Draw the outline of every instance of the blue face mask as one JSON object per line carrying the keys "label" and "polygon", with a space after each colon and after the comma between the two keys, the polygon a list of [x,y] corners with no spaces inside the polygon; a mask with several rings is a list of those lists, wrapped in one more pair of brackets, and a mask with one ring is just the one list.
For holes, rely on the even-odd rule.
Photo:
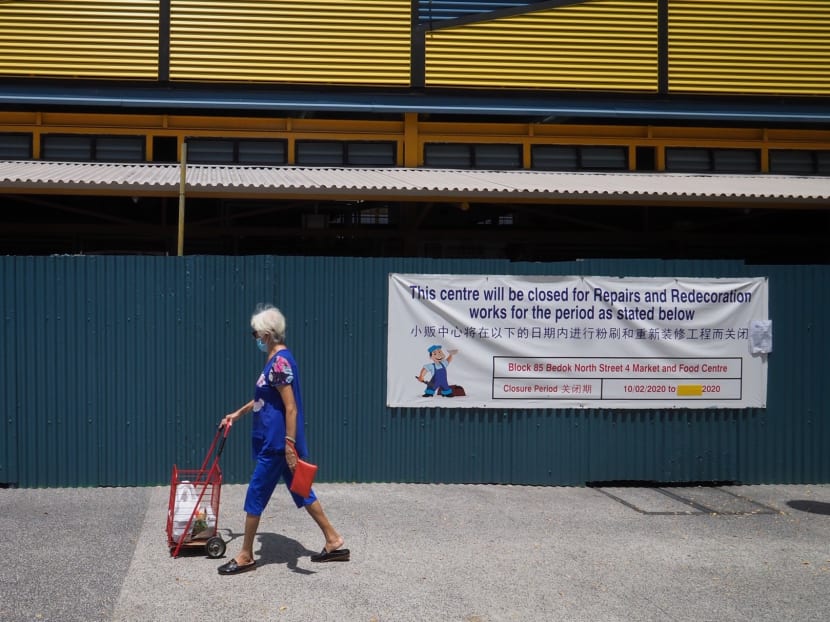
{"label": "blue face mask", "polygon": [[268,350],[267,345],[261,338],[257,338],[256,340],[256,344],[259,350],[263,352],[267,352]]}

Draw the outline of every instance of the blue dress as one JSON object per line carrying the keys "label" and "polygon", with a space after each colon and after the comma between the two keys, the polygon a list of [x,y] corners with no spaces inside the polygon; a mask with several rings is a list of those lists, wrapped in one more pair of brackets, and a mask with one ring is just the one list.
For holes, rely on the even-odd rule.
{"label": "blue dress", "polygon": [[308,455],[304,431],[304,413],[298,366],[290,350],[282,349],[269,359],[258,379],[255,388],[252,431],[252,446],[254,459],[262,452],[271,453],[284,452],[286,431],[285,420],[285,406],[277,387],[288,385],[292,387],[297,409],[297,416],[295,436],[296,441],[295,446],[300,457],[304,458]]}
{"label": "blue dress", "polygon": [[299,457],[306,459],[308,455],[304,429],[304,411],[297,364],[289,349],[282,349],[269,359],[256,383],[252,427],[252,448],[256,465],[249,484],[244,506],[245,512],[258,516],[262,514],[279,481],[283,480],[298,508],[314,503],[317,499],[313,489],[305,499],[289,489],[293,476],[285,457],[285,406],[277,387],[288,385],[292,387],[297,409],[295,448]]}

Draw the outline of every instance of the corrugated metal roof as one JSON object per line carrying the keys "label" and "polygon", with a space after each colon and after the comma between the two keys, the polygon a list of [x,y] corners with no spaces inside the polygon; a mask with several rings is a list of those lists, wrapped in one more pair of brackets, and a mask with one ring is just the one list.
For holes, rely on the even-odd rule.
{"label": "corrugated metal roof", "polygon": [[[821,204],[830,200],[830,177],[668,173],[618,173],[432,169],[424,168],[372,168],[272,167],[217,165],[188,165],[186,193],[192,196],[227,196],[273,198],[286,197],[303,198],[425,200],[550,201],[659,201]],[[0,193],[49,193],[53,191],[97,194],[178,195],[181,170],[178,164],[122,163],[87,163],[32,161],[0,161]]]}

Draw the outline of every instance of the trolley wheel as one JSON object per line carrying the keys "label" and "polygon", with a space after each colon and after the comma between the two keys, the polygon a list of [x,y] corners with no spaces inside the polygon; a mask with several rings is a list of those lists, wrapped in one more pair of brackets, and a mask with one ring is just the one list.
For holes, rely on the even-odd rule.
{"label": "trolley wheel", "polygon": [[213,558],[220,558],[225,554],[226,548],[226,544],[222,538],[218,536],[215,536],[208,539],[205,545],[205,547],[208,557]]}

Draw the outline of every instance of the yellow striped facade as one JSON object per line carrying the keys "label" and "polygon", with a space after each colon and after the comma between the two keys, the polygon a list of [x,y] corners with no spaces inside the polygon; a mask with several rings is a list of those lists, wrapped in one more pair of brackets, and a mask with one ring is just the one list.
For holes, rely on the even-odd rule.
{"label": "yellow striped facade", "polygon": [[802,1],[770,0],[672,0],[669,4],[669,87],[671,92],[730,93],[806,95],[830,95],[830,3],[826,0]]}
{"label": "yellow striped facade", "polygon": [[653,91],[658,87],[657,0],[597,0],[440,30],[426,34],[426,86],[530,88]]}
{"label": "yellow striped facade", "polygon": [[590,0],[519,14],[417,32],[424,37],[423,57],[413,57],[413,4],[408,0],[170,0],[169,50],[160,48],[163,25],[161,0],[0,0],[0,77],[19,77],[189,81],[275,84],[407,87],[412,84],[413,67],[422,67],[425,87],[657,92],[662,61],[669,93],[784,95],[830,95],[830,0],[672,0],[668,1],[666,57],[659,59],[659,0]]}
{"label": "yellow striped facade", "polygon": [[312,83],[405,85],[409,83],[411,6],[409,0],[310,0],[301,1],[273,0],[205,2],[201,1],[173,0],[171,12],[170,78],[174,80],[237,81],[308,84]]}
{"label": "yellow striped facade", "polygon": [[37,1],[16,1],[0,2],[0,76],[35,77],[43,76],[60,77],[136,79],[156,79],[158,71],[159,24],[159,0],[133,0],[116,2],[103,0]]}

